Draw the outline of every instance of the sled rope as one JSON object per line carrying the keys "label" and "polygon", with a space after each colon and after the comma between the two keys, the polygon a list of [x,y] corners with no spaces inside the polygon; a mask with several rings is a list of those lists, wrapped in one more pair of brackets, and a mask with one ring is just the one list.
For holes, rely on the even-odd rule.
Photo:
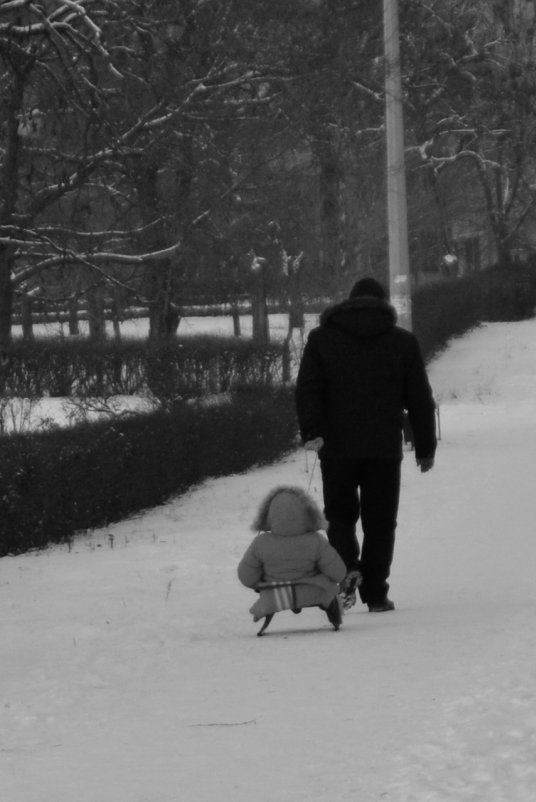
{"label": "sled rope", "polygon": [[[315,451],[315,455],[312,468],[310,472],[310,476],[307,488],[307,493],[309,493],[314,475],[315,470],[318,458],[318,455]],[[307,451],[306,454],[306,464],[307,472],[309,472],[308,466],[308,462]]]}

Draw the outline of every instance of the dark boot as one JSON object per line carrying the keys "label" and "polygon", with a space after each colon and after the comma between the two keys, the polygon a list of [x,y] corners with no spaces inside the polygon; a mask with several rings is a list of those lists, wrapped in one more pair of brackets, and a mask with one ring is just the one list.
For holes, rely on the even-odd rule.
{"label": "dark boot", "polygon": [[394,603],[390,599],[386,598],[383,601],[371,603],[368,604],[369,612],[379,612],[394,611],[395,607]]}

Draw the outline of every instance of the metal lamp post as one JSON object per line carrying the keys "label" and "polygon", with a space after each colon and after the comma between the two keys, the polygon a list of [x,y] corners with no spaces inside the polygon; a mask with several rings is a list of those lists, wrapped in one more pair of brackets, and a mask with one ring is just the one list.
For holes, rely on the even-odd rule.
{"label": "metal lamp post", "polygon": [[409,263],[408,228],[406,185],[404,150],[404,135],[398,11],[398,0],[383,0],[384,22],[385,96],[385,116],[387,163],[387,202],[390,299],[398,314],[398,323],[410,331],[412,327],[411,290]]}

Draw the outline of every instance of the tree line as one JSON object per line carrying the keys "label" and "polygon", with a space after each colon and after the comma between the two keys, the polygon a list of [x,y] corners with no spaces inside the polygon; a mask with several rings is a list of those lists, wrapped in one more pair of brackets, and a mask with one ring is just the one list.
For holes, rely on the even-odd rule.
{"label": "tree line", "polygon": [[[4,0],[0,12],[0,348],[9,347],[15,309],[30,320],[34,305],[52,302],[75,314],[83,303],[98,335],[104,306],[141,305],[149,310],[151,338],[165,338],[176,331],[184,304],[197,300],[234,301],[263,283],[265,291],[285,301],[308,295],[337,296],[358,273],[382,274],[386,266],[383,53],[382,8],[378,0],[140,0]],[[452,222],[473,215],[488,226],[500,263],[508,263],[529,233],[536,199],[533,29],[512,0],[400,0],[412,269],[417,273],[435,270],[445,255],[456,253]]]}

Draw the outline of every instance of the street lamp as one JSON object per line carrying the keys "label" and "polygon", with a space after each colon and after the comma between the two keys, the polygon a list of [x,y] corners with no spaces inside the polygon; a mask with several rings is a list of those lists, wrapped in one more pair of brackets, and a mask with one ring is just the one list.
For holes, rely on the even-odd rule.
{"label": "street lamp", "polygon": [[384,22],[385,96],[385,115],[387,166],[387,208],[390,300],[397,312],[399,324],[408,330],[412,329],[411,296],[409,261],[408,229],[404,142],[403,111],[398,12],[398,0],[383,0]]}

